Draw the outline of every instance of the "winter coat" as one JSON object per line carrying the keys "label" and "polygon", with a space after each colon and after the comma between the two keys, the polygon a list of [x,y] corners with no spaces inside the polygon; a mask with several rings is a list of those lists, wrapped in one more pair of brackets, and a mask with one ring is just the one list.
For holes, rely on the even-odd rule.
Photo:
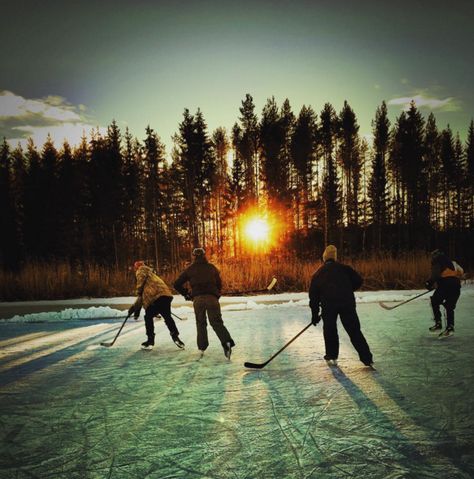
{"label": "winter coat", "polygon": [[450,281],[454,281],[460,284],[460,278],[464,272],[461,267],[456,268],[455,264],[449,258],[446,254],[440,254],[434,257],[431,262],[431,276],[428,281],[430,284],[442,282],[447,279]]}
{"label": "winter coat", "polygon": [[350,308],[355,307],[355,300],[354,291],[360,288],[363,282],[362,278],[354,269],[347,265],[331,260],[327,260],[315,273],[312,278],[309,291],[310,305],[312,311],[314,315],[318,315],[320,304],[323,308]]}
{"label": "winter coat", "polygon": [[174,283],[174,288],[181,294],[187,296],[189,293],[184,284],[188,281],[191,288],[191,296],[194,297],[209,294],[217,297],[218,299],[221,296],[222,282],[219,271],[213,264],[209,263],[207,259],[203,256],[197,256],[192,264],[185,270],[183,272]]}
{"label": "winter coat", "polygon": [[161,278],[156,274],[153,271],[150,267],[143,265],[136,272],[136,292],[137,298],[135,305],[139,310],[142,305],[146,309],[155,301],[160,297],[164,296],[171,297],[173,296],[171,290]]}

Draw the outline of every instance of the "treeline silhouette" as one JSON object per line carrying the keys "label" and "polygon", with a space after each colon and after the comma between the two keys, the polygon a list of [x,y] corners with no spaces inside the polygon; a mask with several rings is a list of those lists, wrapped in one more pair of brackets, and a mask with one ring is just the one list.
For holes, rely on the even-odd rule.
{"label": "treeline silhouette", "polygon": [[209,133],[202,111],[192,114],[186,109],[173,140],[172,161],[167,161],[164,145],[155,131],[148,126],[143,141],[133,137],[128,130],[121,132],[114,120],[103,135],[96,131],[74,148],[66,142],[58,149],[49,137],[40,152],[30,139],[26,148],[10,148],[5,139],[0,148],[0,265],[6,270],[14,270],[29,262],[68,261],[73,264],[91,263],[122,268],[138,258],[150,259],[159,270],[176,269],[188,258],[193,245],[204,245],[211,255],[222,258],[241,257],[251,252],[245,245],[242,217],[252,211],[267,215],[277,229],[273,244],[265,251],[282,257],[293,256],[303,259],[316,259],[328,242],[336,244],[344,256],[354,257],[383,252],[392,255],[441,247],[464,262],[473,263],[474,185],[474,124],[471,120],[465,144],[447,127],[440,131],[432,114],[425,120],[413,102],[391,125],[384,102],[377,108],[373,122],[373,138],[369,141],[360,136],[356,114],[346,101],[339,113],[328,102],[318,115],[310,106],[303,106],[298,114],[293,113],[288,99],[279,107],[274,98],[268,99],[260,115],[256,113],[252,96],[247,94],[240,107],[238,120],[229,133],[223,127]]}

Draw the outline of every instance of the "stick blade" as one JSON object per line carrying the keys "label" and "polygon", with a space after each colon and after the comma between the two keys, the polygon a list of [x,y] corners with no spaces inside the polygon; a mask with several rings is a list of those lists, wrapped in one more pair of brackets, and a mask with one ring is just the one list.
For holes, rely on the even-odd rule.
{"label": "stick blade", "polygon": [[274,277],[273,277],[270,283],[267,287],[268,292],[269,291],[273,289],[277,282],[277,279]]}
{"label": "stick blade", "polygon": [[244,365],[244,367],[252,369],[262,369],[266,364],[267,363],[258,364],[250,362],[245,362]]}
{"label": "stick blade", "polygon": [[111,347],[113,343],[101,342],[100,345],[106,347]]}
{"label": "stick blade", "polygon": [[391,306],[389,306],[382,302],[377,303],[383,308],[387,310],[391,310],[393,309],[397,306],[399,305]]}

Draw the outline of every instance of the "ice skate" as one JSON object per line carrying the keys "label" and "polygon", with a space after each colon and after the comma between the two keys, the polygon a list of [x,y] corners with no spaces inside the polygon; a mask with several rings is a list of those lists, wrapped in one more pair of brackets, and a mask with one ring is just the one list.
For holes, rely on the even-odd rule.
{"label": "ice skate", "polygon": [[454,329],[452,326],[448,326],[444,331],[439,334],[438,338],[440,339],[444,339],[449,337],[453,335],[454,333]]}
{"label": "ice skate", "polygon": [[442,330],[442,326],[441,322],[435,322],[435,324],[428,329],[432,332],[437,332]]}
{"label": "ice skate", "polygon": [[337,367],[338,365],[337,360],[336,358],[332,358],[326,355],[325,354],[324,358],[326,361],[328,366]]}
{"label": "ice skate", "polygon": [[227,359],[230,360],[232,351],[232,343],[230,342],[228,342],[223,345],[224,353]]}
{"label": "ice skate", "polygon": [[154,339],[154,337],[155,335],[148,337],[147,341],[146,341],[141,344],[141,348],[144,350],[152,350],[155,344]]}
{"label": "ice skate", "polygon": [[184,342],[181,341],[178,335],[172,335],[172,339],[174,343],[175,343],[177,347],[181,349],[185,349],[185,345]]}

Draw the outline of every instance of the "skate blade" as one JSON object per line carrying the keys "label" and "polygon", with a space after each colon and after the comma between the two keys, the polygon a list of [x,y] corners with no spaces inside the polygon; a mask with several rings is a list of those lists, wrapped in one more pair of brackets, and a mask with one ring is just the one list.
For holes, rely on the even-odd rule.
{"label": "skate blade", "polygon": [[331,367],[337,367],[338,365],[337,360],[333,359],[328,359],[330,360],[326,360],[327,365]]}
{"label": "skate blade", "polygon": [[153,346],[141,346],[141,349],[144,351],[149,351],[153,350]]}
{"label": "skate blade", "polygon": [[204,356],[204,352],[201,352],[196,360],[197,361],[198,361],[202,360]]}
{"label": "skate blade", "polygon": [[438,335],[438,339],[441,340],[447,339],[454,336],[454,334],[450,334],[448,335],[440,334],[442,335]]}

